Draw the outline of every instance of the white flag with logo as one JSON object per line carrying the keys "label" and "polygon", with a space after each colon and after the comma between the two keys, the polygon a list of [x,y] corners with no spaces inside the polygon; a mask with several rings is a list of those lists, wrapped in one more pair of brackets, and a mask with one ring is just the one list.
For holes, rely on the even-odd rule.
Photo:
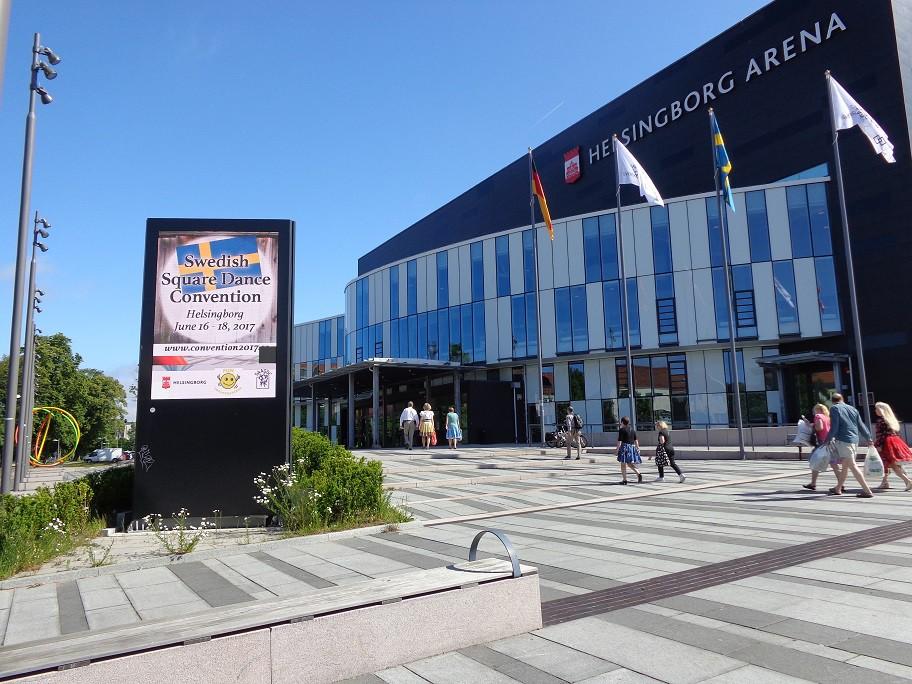
{"label": "white flag with logo", "polygon": [[618,139],[614,137],[614,151],[617,156],[618,180],[619,184],[630,184],[638,186],[640,191],[640,196],[645,198],[649,203],[664,206],[664,202],[655,185],[640,164]]}
{"label": "white flag with logo", "polygon": [[848,93],[831,75],[829,82],[830,99],[837,130],[848,129],[856,125],[864,132],[877,154],[883,156],[888,163],[896,163],[893,153],[894,147],[883,129]]}

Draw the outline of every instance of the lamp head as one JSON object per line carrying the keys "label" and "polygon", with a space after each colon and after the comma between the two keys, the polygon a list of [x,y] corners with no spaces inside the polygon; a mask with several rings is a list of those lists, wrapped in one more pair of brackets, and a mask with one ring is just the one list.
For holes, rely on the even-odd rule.
{"label": "lamp head", "polygon": [[45,293],[40,289],[36,288],[36,293],[41,296],[45,296]]}
{"label": "lamp head", "polygon": [[57,72],[48,64],[44,62],[39,62],[36,68],[42,71],[48,80],[54,80],[57,76]]}
{"label": "lamp head", "polygon": [[53,100],[53,98],[44,87],[39,85],[34,88],[37,93],[39,94],[42,104],[46,105],[51,103]]}
{"label": "lamp head", "polygon": [[49,236],[49,232],[42,228],[37,230],[37,234],[41,236],[43,238],[48,238]]}
{"label": "lamp head", "polygon": [[35,244],[42,252],[46,252],[48,251],[48,247],[44,244],[40,242],[36,242]]}
{"label": "lamp head", "polygon": [[36,305],[35,304],[34,308],[37,313],[41,313],[43,312],[41,308]]}
{"label": "lamp head", "polygon": [[52,228],[52,224],[47,220],[43,218],[37,218],[36,220],[36,224],[39,223],[43,225],[46,229],[48,229]]}
{"label": "lamp head", "polygon": [[62,60],[53,50],[45,46],[39,47],[38,54],[46,56],[51,65],[55,65],[59,64]]}

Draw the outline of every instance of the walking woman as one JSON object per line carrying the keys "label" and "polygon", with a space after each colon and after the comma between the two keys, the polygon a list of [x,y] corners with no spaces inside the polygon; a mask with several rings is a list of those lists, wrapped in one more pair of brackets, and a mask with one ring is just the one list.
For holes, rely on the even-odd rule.
{"label": "walking woman", "polygon": [[659,420],[654,424],[658,433],[655,461],[658,469],[659,474],[655,481],[660,482],[664,480],[664,469],[669,464],[679,477],[679,483],[684,483],[686,478],[675,461],[674,454],[674,448],[671,442],[667,422]]}
{"label": "walking woman", "polygon": [[903,471],[902,463],[912,461],[912,452],[899,435],[899,423],[891,407],[883,402],[876,402],[875,407],[875,412],[877,416],[875,424],[875,439],[874,444],[880,455],[884,465],[884,474],[883,479],[877,489],[882,490],[889,489],[888,477],[891,470],[898,475],[905,484],[905,491],[912,491],[912,479]]}
{"label": "walking woman", "polygon": [[455,411],[454,407],[450,405],[446,418],[446,437],[449,444],[449,448],[454,450],[457,449],[457,442],[461,440],[462,436],[459,421],[459,416]]}
{"label": "walking woman", "polygon": [[[825,404],[816,404],[813,410],[814,414],[813,427],[817,440],[818,448],[826,448],[825,445],[830,429],[830,421],[829,410]],[[838,479],[839,473],[839,457],[834,451],[830,457],[829,464]],[[816,490],[816,484],[820,473],[812,469],[811,474],[811,483],[802,485],[805,489]]]}
{"label": "walking woman", "polygon": [[434,431],[434,414],[429,403],[425,403],[422,410],[419,414],[419,431],[422,441],[423,447],[428,450],[431,445],[432,434]]}
{"label": "walking woman", "polygon": [[635,429],[630,425],[630,421],[628,417],[624,416],[621,420],[621,426],[618,433],[617,458],[621,465],[622,480],[621,485],[627,485],[627,471],[628,465],[637,477],[637,483],[642,482],[643,478],[636,466],[642,462],[640,454],[639,445]]}

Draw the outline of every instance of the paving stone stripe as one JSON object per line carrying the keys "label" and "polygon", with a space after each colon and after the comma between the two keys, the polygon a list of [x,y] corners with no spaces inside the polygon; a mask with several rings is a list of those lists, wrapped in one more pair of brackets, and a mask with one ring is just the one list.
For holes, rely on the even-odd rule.
{"label": "paving stone stripe", "polygon": [[533,666],[494,650],[484,645],[476,645],[459,650],[459,652],[475,661],[484,665],[493,670],[525,684],[566,684],[564,680],[549,674]]}
{"label": "paving stone stripe", "polygon": [[265,552],[261,551],[255,551],[248,554],[252,557],[282,573],[318,589],[336,586],[336,584],[328,580],[302,569]]}
{"label": "paving stone stripe", "polygon": [[[356,539],[342,540],[336,543],[344,546],[377,556],[379,556],[418,568],[429,569],[445,566],[447,562],[440,559],[406,550],[401,550],[378,543],[368,538],[358,538]],[[390,535],[384,534],[383,539]]]}
{"label": "paving stone stripe", "polygon": [[702,567],[669,574],[649,580],[589,594],[546,602],[542,607],[544,624],[555,624],[647,603],[746,578],[859,549],[907,537],[912,535],[912,520],[803,544],[796,545]]}
{"label": "paving stone stripe", "polygon": [[192,561],[173,565],[169,568],[176,576],[196,594],[212,607],[224,606],[254,600],[254,597],[241,589],[200,561]]}
{"label": "paving stone stripe", "polygon": [[88,630],[89,626],[86,617],[85,610],[78,585],[75,581],[61,583],[57,585],[57,596],[60,626],[60,634],[68,634]]}

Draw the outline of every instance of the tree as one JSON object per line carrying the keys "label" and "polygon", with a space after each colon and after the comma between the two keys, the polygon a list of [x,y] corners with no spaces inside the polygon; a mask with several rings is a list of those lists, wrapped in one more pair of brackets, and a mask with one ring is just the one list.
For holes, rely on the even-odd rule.
{"label": "tree", "polygon": [[[79,424],[82,432],[79,453],[91,451],[101,444],[116,445],[117,436],[122,429],[126,411],[126,392],[120,382],[98,370],[81,368],[82,357],[72,351],[71,340],[61,333],[37,338],[36,353],[36,406],[53,406],[63,408],[72,414]],[[72,429],[62,421],[54,419],[48,437],[48,444],[59,438],[62,453],[73,447]],[[9,361],[5,357],[0,363],[0,377],[5,376]],[[0,401],[0,409],[5,410],[5,396]],[[35,430],[43,416],[38,415],[35,421]]]}

